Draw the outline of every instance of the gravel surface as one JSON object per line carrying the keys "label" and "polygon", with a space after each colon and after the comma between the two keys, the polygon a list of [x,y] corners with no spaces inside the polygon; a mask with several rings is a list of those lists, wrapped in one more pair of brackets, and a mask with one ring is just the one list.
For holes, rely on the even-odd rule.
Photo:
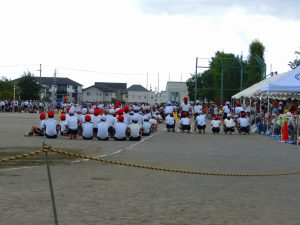
{"label": "gravel surface", "polygon": [[[155,171],[75,159],[53,153],[49,153],[59,224],[70,225],[92,225],[96,224],[115,225],[138,224],[176,225],[193,224],[206,225],[286,225],[300,225],[300,219],[300,175],[271,177],[239,177],[205,176]],[[24,133],[39,122],[37,114],[0,113],[0,158],[39,149],[44,142],[55,148],[62,148],[69,151],[95,156],[104,156],[104,158],[153,166],[199,171],[233,173],[265,173],[300,172],[300,147],[278,142],[269,137],[254,135],[220,135],[189,133],[167,133],[162,125],[154,136],[145,138],[140,142],[119,142],[113,141],[101,142],[97,140],[85,141],[80,139],[70,140],[63,137],[53,140],[36,137],[24,137]],[[0,225],[46,225],[54,223],[47,173],[43,154],[35,157],[0,164]]]}

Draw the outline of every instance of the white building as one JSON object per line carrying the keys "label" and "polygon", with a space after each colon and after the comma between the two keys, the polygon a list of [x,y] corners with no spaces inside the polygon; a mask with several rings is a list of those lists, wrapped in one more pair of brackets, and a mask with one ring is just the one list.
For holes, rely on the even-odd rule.
{"label": "white building", "polygon": [[64,101],[74,102],[78,102],[82,101],[82,85],[68,78],[64,77],[43,77],[39,78],[37,77],[35,78],[38,83],[41,82],[42,86],[42,89],[41,98],[44,99],[54,100],[59,102]]}
{"label": "white building", "polygon": [[83,90],[83,101],[86,102],[96,102],[107,103],[119,101],[122,102],[124,101],[123,97],[125,97],[127,85],[127,83],[115,83],[99,82],[95,82],[95,84]]}
{"label": "white building", "polygon": [[125,97],[122,99],[124,99],[126,103],[147,103],[151,105],[153,105],[155,102],[155,93],[151,91],[147,90],[147,89],[140,85],[132,85],[127,89],[127,93]]}
{"label": "white building", "polygon": [[167,81],[166,92],[166,101],[177,102],[182,102],[182,100],[184,96],[188,96],[188,89],[186,83],[187,82],[181,82],[169,81],[168,83]]}

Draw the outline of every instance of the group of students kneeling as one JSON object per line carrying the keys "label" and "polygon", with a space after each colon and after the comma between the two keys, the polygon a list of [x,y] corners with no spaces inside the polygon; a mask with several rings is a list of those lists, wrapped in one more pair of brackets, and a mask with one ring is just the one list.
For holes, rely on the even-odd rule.
{"label": "group of students kneeling", "polygon": [[[229,113],[223,116],[223,122],[219,116],[214,116],[210,123],[213,134],[219,134],[223,126],[224,134],[231,134],[237,129],[240,134],[249,134],[250,130],[250,124],[245,112],[241,112],[239,118],[234,117]],[[195,123],[194,127],[194,131],[198,130],[198,133],[206,133],[206,115],[202,112],[198,114],[194,114]],[[180,120],[179,129],[182,132],[187,132],[189,133],[192,128],[191,121],[189,116],[189,112],[182,111]],[[175,129],[175,123],[174,118],[171,114],[167,115],[165,122],[168,132],[172,130],[174,133]]]}
{"label": "group of students kneeling", "polygon": [[107,120],[110,120],[109,115],[100,115],[96,124],[92,120],[93,115],[88,114],[84,115],[84,119],[82,123],[75,114],[71,111],[69,111],[69,114],[61,114],[59,122],[54,117],[54,112],[49,110],[48,115],[48,119],[46,119],[46,114],[41,112],[40,117],[40,123],[39,127],[33,126],[30,131],[26,136],[36,135],[41,136],[45,136],[48,138],[57,138],[58,134],[69,137],[71,139],[76,139],[77,135],[81,135],[84,140],[90,140],[96,138],[99,140],[106,140],[113,139],[117,141],[126,141],[128,137],[129,141],[139,141],[141,138],[141,136],[148,136],[157,129],[157,124],[149,122],[150,118],[144,115],[142,124],[138,123],[139,119],[133,116],[130,123],[128,124],[124,122],[124,115],[119,115],[116,117],[112,117],[114,122],[112,123]]}

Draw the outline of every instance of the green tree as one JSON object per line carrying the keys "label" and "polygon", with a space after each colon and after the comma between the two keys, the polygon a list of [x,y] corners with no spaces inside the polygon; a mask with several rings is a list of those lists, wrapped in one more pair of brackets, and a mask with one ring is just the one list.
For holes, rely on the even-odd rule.
{"label": "green tree", "polygon": [[36,100],[40,99],[40,87],[35,78],[33,74],[29,72],[24,72],[22,76],[18,79],[17,84],[20,90],[20,98],[23,99],[32,99]]}
{"label": "green tree", "polygon": [[6,77],[2,77],[0,80],[0,99],[3,100],[13,100],[14,96],[14,84],[13,82],[8,80]]}
{"label": "green tree", "polygon": [[[197,76],[197,97],[201,99],[205,99],[208,101],[212,100],[220,103],[221,99],[221,81],[222,67],[223,69],[223,101],[226,99],[230,99],[231,96],[239,90],[240,80],[240,68],[239,57],[234,55],[235,54],[220,52],[216,52],[215,56],[210,59],[209,65],[209,69],[205,71]],[[194,99],[195,89],[195,76],[193,73],[187,81],[188,90],[190,99]]]}
{"label": "green tree", "polygon": [[299,66],[300,66],[300,58],[299,60],[300,52],[299,51],[295,51],[295,54],[297,54],[296,60],[295,58],[294,60],[289,62],[288,65],[292,68],[290,69],[294,69]]}
{"label": "green tree", "polygon": [[261,59],[262,63],[266,62],[265,61],[264,58],[265,47],[259,40],[255,39],[256,40],[252,41],[249,47],[249,56],[247,61],[246,61],[244,73],[245,81],[245,88],[250,86],[260,81],[262,77],[262,73],[265,68],[261,67],[263,66],[257,61]]}

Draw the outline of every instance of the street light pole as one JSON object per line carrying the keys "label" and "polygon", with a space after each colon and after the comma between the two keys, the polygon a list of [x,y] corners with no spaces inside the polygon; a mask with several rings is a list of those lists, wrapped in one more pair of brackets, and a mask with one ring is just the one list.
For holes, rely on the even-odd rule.
{"label": "street light pole", "polygon": [[194,102],[196,102],[197,98],[197,76],[198,62],[198,57],[196,57],[196,61],[195,76],[195,91]]}

